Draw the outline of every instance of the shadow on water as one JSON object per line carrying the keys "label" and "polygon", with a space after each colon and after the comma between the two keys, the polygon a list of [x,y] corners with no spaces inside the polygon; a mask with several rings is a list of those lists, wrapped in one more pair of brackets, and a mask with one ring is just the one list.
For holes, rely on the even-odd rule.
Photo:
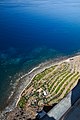
{"label": "shadow on water", "polygon": [[56,120],[52,117],[49,117],[47,114],[40,120]]}
{"label": "shadow on water", "polygon": [[[34,120],[56,120],[53,118],[48,116],[47,113],[58,103],[56,103],[51,106],[44,106],[42,111],[40,111],[36,117],[36,119]],[[42,116],[43,116],[43,117],[42,118]]]}
{"label": "shadow on water", "polygon": [[73,106],[76,101],[80,98],[80,78],[76,86],[73,88],[71,96],[71,105]]}
{"label": "shadow on water", "polygon": [[45,116],[40,119],[36,118],[35,120],[56,120],[52,117],[50,117],[46,114]]}
{"label": "shadow on water", "polygon": [[58,104],[56,103],[51,106],[44,106],[43,109],[45,112],[48,112],[56,105]]}

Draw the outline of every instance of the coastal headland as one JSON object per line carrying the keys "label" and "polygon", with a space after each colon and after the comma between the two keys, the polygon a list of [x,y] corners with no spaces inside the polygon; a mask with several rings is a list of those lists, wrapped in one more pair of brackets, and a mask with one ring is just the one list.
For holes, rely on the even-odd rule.
{"label": "coastal headland", "polygon": [[6,112],[6,120],[13,120],[13,118],[16,120],[19,118],[25,117],[23,118],[26,119],[35,119],[37,112],[42,110],[44,106],[52,106],[55,104],[59,103],[59,101],[63,99],[76,85],[77,84],[79,79],[80,79],[80,55],[79,55],[72,57],[68,58],[64,58],[60,60],[60,59],[57,61],[52,61],[52,60],[48,62],[40,64],[39,66],[35,68],[27,74],[26,74],[20,78],[19,79],[19,84],[16,89],[15,92],[12,97],[13,98],[10,102],[9,106],[3,111],[4,115]]}

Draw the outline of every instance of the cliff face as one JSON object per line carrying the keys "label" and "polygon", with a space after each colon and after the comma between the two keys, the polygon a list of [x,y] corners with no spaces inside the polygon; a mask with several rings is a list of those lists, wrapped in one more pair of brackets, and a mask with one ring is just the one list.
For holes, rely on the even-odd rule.
{"label": "cliff face", "polygon": [[[77,84],[67,96],[57,104],[54,108],[49,111],[48,116],[51,117],[52,117],[56,120],[60,120],[60,119],[62,116],[65,116],[65,118],[63,117],[65,119],[61,119],[62,120],[80,120],[80,80],[79,80]],[[76,116],[79,116],[79,118],[76,119]],[[66,111],[68,113],[65,115]],[[69,117],[70,115],[70,119]]]}
{"label": "cliff face", "polygon": [[74,104],[72,108],[71,106],[71,109],[68,111],[67,112],[60,120],[80,120],[80,98],[75,104],[75,106]]}

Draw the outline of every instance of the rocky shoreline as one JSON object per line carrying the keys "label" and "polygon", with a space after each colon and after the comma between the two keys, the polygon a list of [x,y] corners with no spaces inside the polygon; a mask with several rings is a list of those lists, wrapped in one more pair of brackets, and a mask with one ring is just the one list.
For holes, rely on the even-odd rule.
{"label": "rocky shoreline", "polygon": [[24,91],[27,86],[31,83],[31,81],[35,75],[39,73],[47,68],[51,66],[59,63],[64,61],[68,59],[70,57],[62,57],[60,58],[56,58],[58,59],[48,61],[39,65],[40,66],[36,67],[33,69],[28,73],[24,75],[18,79],[19,83],[17,86],[13,95],[9,101],[9,105],[1,112],[1,119],[0,117],[1,120],[5,120],[6,113],[7,113],[11,111],[15,108],[16,108],[17,104],[21,97],[22,92]]}

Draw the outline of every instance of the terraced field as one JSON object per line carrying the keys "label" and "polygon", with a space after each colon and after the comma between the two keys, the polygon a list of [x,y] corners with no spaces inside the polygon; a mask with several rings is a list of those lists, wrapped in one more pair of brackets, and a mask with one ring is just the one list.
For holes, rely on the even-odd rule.
{"label": "terraced field", "polygon": [[35,76],[32,81],[30,85],[28,86],[22,94],[22,96],[18,104],[20,105],[18,106],[22,108],[26,106],[33,107],[34,107],[38,109],[39,107],[43,107],[45,105],[53,105],[54,103],[58,103],[61,99],[67,95],[77,83],[80,77],[80,74],[74,63],[74,62],[70,61],[72,62],[63,62],[59,64],[51,66],[52,67],[47,68],[43,71],[40,73],[36,75]]}

